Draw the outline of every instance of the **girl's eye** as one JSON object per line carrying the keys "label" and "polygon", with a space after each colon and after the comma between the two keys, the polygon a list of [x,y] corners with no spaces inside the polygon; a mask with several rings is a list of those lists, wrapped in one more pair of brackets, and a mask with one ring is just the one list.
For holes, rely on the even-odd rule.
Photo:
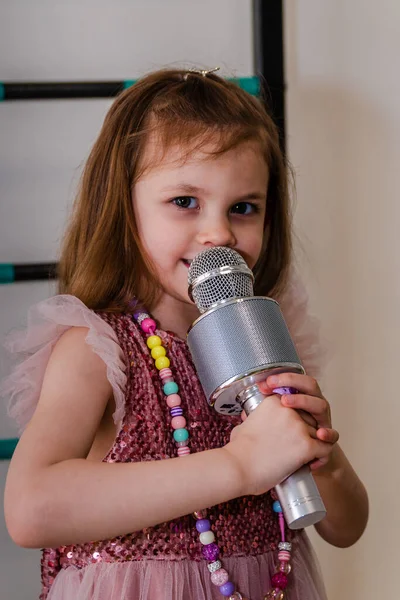
{"label": "girl's eye", "polygon": [[180,196],[182,197],[177,197],[172,200],[173,203],[178,207],[184,209],[192,209],[197,207],[197,202],[195,198],[187,196]]}
{"label": "girl's eye", "polygon": [[240,202],[236,204],[231,208],[231,212],[236,214],[245,215],[256,213],[259,211],[257,205],[247,202]]}

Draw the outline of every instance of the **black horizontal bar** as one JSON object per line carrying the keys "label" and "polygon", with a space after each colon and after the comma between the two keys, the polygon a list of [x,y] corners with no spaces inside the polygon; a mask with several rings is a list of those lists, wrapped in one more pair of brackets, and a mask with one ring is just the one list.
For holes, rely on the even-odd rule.
{"label": "black horizontal bar", "polygon": [[[137,80],[123,80],[121,81],[74,82],[0,82],[0,101],[19,100],[56,99],[102,98],[108,98],[116,96],[123,90],[128,88],[135,84]],[[256,95],[259,93],[259,82],[257,77],[243,77],[230,79],[251,94]]]}
{"label": "black horizontal bar", "polygon": [[118,81],[116,82],[55,82],[41,83],[37,82],[29,83],[3,83],[3,100],[13,100],[54,99],[89,98],[109,97],[113,97],[119,94],[124,88],[124,81]]}
{"label": "black horizontal bar", "polygon": [[57,277],[57,263],[41,263],[19,264],[0,264],[0,284],[4,284],[25,281],[45,280],[54,279]]}

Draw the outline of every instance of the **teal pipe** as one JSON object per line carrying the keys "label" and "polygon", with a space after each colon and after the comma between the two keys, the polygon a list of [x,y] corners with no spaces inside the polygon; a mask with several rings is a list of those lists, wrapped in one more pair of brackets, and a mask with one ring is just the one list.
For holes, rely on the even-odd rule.
{"label": "teal pipe", "polygon": [[0,83],[0,101],[4,101],[5,97],[5,87],[3,83]]}
{"label": "teal pipe", "polygon": [[0,460],[7,460],[11,459],[11,458],[19,440],[16,438],[11,438],[7,439],[0,439]]}
{"label": "teal pipe", "polygon": [[0,264],[0,284],[2,284],[11,283],[15,281],[15,273],[14,266],[11,264],[4,263],[6,264]]}

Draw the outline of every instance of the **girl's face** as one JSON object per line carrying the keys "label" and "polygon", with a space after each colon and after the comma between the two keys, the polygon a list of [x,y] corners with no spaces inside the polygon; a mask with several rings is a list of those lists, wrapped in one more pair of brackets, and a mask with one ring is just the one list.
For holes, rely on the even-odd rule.
{"label": "girl's face", "polygon": [[256,142],[247,142],[217,157],[210,155],[214,148],[213,144],[205,145],[203,149],[195,151],[187,157],[178,147],[172,147],[166,152],[161,161],[157,160],[157,143],[149,139],[143,160],[145,165],[153,163],[158,165],[145,171],[133,188],[133,206],[140,236],[146,251],[154,264],[164,292],[162,303],[170,309],[180,310],[189,303],[187,278],[190,261],[201,251],[212,246],[229,246],[239,252],[251,269],[256,264],[262,247],[268,182],[268,168]]}

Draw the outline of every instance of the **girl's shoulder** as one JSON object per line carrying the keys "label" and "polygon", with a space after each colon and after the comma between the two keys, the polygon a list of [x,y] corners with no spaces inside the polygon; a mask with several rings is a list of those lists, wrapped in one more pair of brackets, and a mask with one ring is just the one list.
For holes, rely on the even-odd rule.
{"label": "girl's shoulder", "polygon": [[55,346],[62,336],[64,343],[77,344],[87,343],[106,365],[107,378],[112,386],[116,407],[113,417],[116,424],[122,420],[124,408],[124,391],[126,383],[126,368],[124,356],[114,329],[108,323],[92,310],[88,309],[78,298],[70,295],[58,295],[43,301],[31,307],[28,312],[27,325],[24,329],[11,332],[7,337],[4,345],[15,361],[15,365],[9,376],[4,379],[0,386],[0,395],[7,398],[9,415],[16,420],[21,430],[25,428],[36,408],[48,362]]}

